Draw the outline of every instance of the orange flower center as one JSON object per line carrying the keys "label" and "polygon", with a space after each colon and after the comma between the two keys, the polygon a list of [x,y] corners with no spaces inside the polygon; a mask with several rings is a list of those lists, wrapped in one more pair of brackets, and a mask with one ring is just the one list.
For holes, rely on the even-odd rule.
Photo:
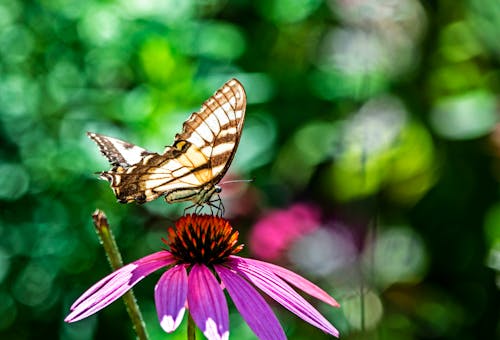
{"label": "orange flower center", "polygon": [[243,245],[237,244],[239,233],[232,228],[228,221],[220,217],[209,215],[187,215],[180,218],[176,223],[176,227],[168,230],[168,239],[163,239],[163,242],[170,248],[170,252],[182,263],[201,263],[206,264],[221,263],[230,255],[238,253],[242,250]]}

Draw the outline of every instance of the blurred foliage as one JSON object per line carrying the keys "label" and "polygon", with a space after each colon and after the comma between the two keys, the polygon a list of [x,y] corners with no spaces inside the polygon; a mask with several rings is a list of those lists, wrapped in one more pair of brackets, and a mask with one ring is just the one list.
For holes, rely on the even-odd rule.
{"label": "blurred foliage", "polygon": [[[110,270],[91,225],[91,214],[96,207],[106,211],[127,263],[161,248],[166,229],[183,211],[183,204],[167,205],[161,199],[142,206],[117,204],[111,190],[93,174],[109,166],[85,133],[93,131],[121,138],[158,152],[170,144],[190,112],[196,111],[204,100],[229,78],[236,77],[246,86],[248,97],[247,118],[240,146],[228,178],[256,178],[251,184],[224,184],[223,198],[230,218],[246,243],[252,243],[249,232],[256,223],[274,228],[268,212],[279,209],[283,221],[287,221],[288,208],[297,202],[308,202],[318,214],[315,227],[287,242],[276,261],[290,266],[327,289],[343,306],[337,310],[322,310],[340,330],[343,339],[449,339],[464,338],[491,339],[500,336],[500,194],[500,128],[498,124],[500,77],[500,4],[497,0],[437,1],[399,0],[257,0],[184,0],[4,0],[0,2],[0,314],[0,339],[58,338],[62,339],[135,338],[120,301],[80,323],[68,325],[62,321],[75,298]],[[172,335],[162,333],[153,307],[153,277],[135,288],[152,339],[185,339],[184,325]],[[276,309],[289,338],[321,338],[324,334],[284,311]],[[253,339],[252,334],[232,307],[231,330],[235,339]],[[280,229],[300,228],[300,216],[291,223],[279,225]],[[281,237],[267,231],[262,237]]]}

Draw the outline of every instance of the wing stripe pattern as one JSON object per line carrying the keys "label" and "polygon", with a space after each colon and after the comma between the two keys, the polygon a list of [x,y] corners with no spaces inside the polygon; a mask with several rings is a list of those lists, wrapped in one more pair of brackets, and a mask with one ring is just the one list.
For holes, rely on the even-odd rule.
{"label": "wing stripe pattern", "polygon": [[[227,171],[233,158],[240,139],[245,116],[246,96],[243,86],[235,79],[231,79],[203,104],[200,110],[192,114],[183,125],[182,132],[176,135],[173,145],[166,147],[163,154],[153,153],[129,143],[105,136],[89,133],[90,137],[98,144],[102,152],[114,166],[111,170],[101,173],[101,177],[109,181],[114,192],[121,203],[135,201],[141,203],[155,199],[163,194],[168,203],[190,200],[199,205],[207,203],[211,196],[216,190],[216,186]],[[133,155],[124,156],[123,151],[134,150]]]}
{"label": "wing stripe pattern", "polygon": [[146,150],[133,144],[114,138],[105,136],[95,133],[88,132],[87,134],[98,146],[101,152],[113,166],[130,166],[139,162],[146,156],[154,154],[149,152]]}

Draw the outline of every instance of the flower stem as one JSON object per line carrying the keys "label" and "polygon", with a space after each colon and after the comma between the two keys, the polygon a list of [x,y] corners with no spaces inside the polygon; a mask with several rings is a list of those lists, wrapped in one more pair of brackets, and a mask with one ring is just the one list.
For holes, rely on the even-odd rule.
{"label": "flower stem", "polygon": [[[111,230],[106,216],[103,211],[97,209],[92,216],[95,228],[107,256],[109,262],[113,270],[123,267],[123,261],[114,237]],[[147,340],[149,339],[140,310],[132,290],[129,290],[123,297],[124,302],[138,339],[143,340]]]}
{"label": "flower stem", "polygon": [[190,340],[196,340],[196,329],[193,318],[192,317],[190,313],[188,311],[188,316],[187,335],[187,339]]}
{"label": "flower stem", "polygon": [[361,277],[360,290],[360,301],[361,325],[361,330],[364,334],[366,330],[365,325],[365,304],[364,285],[364,279],[365,278]]}

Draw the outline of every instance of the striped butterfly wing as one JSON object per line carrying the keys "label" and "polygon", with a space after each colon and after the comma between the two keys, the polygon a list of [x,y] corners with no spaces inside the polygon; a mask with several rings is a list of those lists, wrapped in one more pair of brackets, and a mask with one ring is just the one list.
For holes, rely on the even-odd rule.
{"label": "striped butterfly wing", "polygon": [[129,167],[141,161],[146,155],[155,154],[134,144],[126,142],[116,138],[110,137],[95,133],[89,132],[87,134],[98,146],[101,152],[114,167]]}
{"label": "striped butterfly wing", "polygon": [[[240,82],[235,79],[231,79],[209,99],[204,102],[199,112],[193,113],[189,119],[184,123],[182,133],[176,135],[174,145],[186,141],[192,145],[192,153],[186,153],[185,157],[194,156],[197,169],[195,174],[206,182],[210,177],[210,181],[216,184],[220,181],[227,171],[235,154],[241,135],[245,116],[246,102],[246,95],[243,87]],[[197,164],[196,159],[204,159]]]}
{"label": "striped butterfly wing", "polygon": [[118,156],[111,157],[104,152],[101,146],[101,150],[115,167],[109,171],[101,172],[101,177],[109,181],[114,192],[119,201],[125,203],[135,201],[139,203],[153,200],[164,194],[167,202],[171,203],[183,201],[191,201],[198,205],[209,202],[212,195],[220,190],[216,185],[227,171],[233,158],[240,139],[245,115],[246,97],[243,86],[235,79],[231,79],[203,104],[200,111],[193,113],[189,119],[184,123],[182,132],[176,135],[173,145],[166,148],[163,154],[159,155],[137,147],[142,150],[143,156],[138,162],[127,161],[127,156],[121,155],[125,162]]}

